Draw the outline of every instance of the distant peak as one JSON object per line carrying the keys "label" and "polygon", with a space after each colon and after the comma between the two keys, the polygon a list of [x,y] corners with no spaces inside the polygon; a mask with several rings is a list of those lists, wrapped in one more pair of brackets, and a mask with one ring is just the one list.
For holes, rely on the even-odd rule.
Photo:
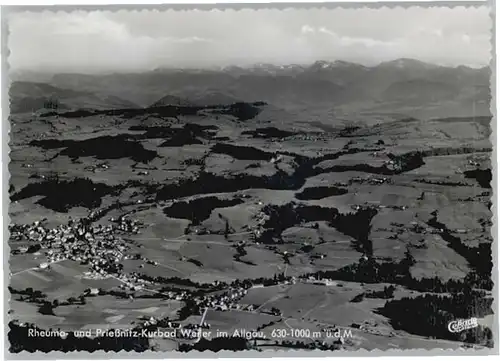
{"label": "distant peak", "polygon": [[437,65],[436,65],[424,62],[419,60],[408,58],[401,58],[390,61],[388,61],[380,63],[380,66],[394,66],[401,69],[406,68],[417,67],[430,69],[428,68],[435,68],[439,66]]}
{"label": "distant peak", "polygon": [[319,60],[312,64],[312,67],[321,68],[325,69],[333,66],[333,63],[328,61],[323,60]]}
{"label": "distant peak", "polygon": [[365,68],[363,65],[355,63],[342,60],[328,61],[323,60],[319,60],[312,64],[311,68],[316,69],[325,69],[344,68]]}
{"label": "distant peak", "polygon": [[150,107],[171,106],[190,106],[191,104],[188,100],[177,96],[168,94],[149,106]]}

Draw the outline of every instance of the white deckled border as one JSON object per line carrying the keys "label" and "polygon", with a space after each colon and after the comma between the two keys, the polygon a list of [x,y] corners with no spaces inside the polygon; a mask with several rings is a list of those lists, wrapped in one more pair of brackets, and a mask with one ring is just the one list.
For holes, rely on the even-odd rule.
{"label": "white deckled border", "polygon": [[[56,351],[48,353],[39,352],[31,353],[24,351],[18,354],[8,353],[9,344],[7,336],[8,330],[8,321],[9,297],[6,287],[9,282],[9,269],[10,247],[6,241],[9,237],[8,228],[10,221],[8,213],[9,206],[8,187],[10,177],[8,166],[10,159],[9,137],[10,125],[8,118],[9,101],[8,96],[10,81],[6,75],[9,68],[8,62],[9,50],[7,45],[8,34],[7,17],[9,13],[28,11],[34,12],[53,11],[67,12],[76,10],[85,11],[95,10],[116,11],[120,10],[139,11],[149,10],[162,11],[183,11],[196,9],[207,11],[216,9],[220,11],[250,9],[257,11],[261,9],[297,9],[372,8],[451,7],[472,7],[487,6],[491,9],[492,39],[490,67],[491,71],[490,85],[492,98],[490,106],[492,116],[490,141],[493,147],[491,163],[492,167],[492,188],[493,192],[492,201],[493,224],[491,230],[494,241],[492,246],[494,294],[493,310],[498,311],[498,218],[498,205],[496,201],[498,184],[496,105],[496,27],[495,20],[496,4],[495,0],[472,1],[465,0],[447,1],[424,0],[420,1],[380,2],[373,0],[358,3],[348,2],[323,2],[297,3],[301,0],[283,1],[269,3],[263,0],[254,1],[254,4],[229,3],[221,4],[216,1],[207,1],[203,4],[161,4],[161,0],[147,5],[135,5],[130,1],[112,1],[123,4],[95,5],[89,0],[90,5],[80,6],[70,5],[29,7],[15,5],[1,8],[2,41],[2,112],[3,120],[1,129],[2,139],[2,198],[4,267],[3,265],[4,309],[3,315],[4,327],[4,359],[138,359],[186,358],[190,359],[241,358],[298,357],[334,357],[427,356],[441,356],[448,355],[459,356],[499,355],[499,323],[498,312],[494,314],[493,332],[495,343],[494,348],[481,350],[423,349],[393,349],[385,351],[380,350],[336,351],[335,352],[314,350],[310,351],[241,351],[237,352],[229,351],[213,352],[209,351],[171,352],[160,352],[148,351],[139,353],[130,351],[111,352],[97,351],[92,353],[79,351],[65,353]],[[53,3],[60,3],[64,1],[53,1]],[[9,3],[16,4],[16,0]]]}

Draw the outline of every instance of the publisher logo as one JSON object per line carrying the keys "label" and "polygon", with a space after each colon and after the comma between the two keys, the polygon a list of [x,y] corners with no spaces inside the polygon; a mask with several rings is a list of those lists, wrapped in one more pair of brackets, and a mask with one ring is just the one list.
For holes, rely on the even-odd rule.
{"label": "publisher logo", "polygon": [[472,318],[468,319],[462,319],[451,321],[448,325],[448,330],[452,333],[456,333],[461,332],[465,330],[470,329],[477,327],[478,327],[478,323],[477,318]]}

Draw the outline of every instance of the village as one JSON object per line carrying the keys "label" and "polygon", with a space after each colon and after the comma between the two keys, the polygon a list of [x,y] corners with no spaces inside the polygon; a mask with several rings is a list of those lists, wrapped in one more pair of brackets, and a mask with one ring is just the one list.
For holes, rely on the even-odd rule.
{"label": "village", "polygon": [[[239,310],[252,312],[258,305],[245,305],[238,303],[247,293],[249,289],[273,285],[288,285],[302,282],[327,285],[337,285],[334,281],[311,276],[307,278],[289,277],[282,274],[269,278],[235,280],[232,284],[216,281],[202,287],[208,290],[202,294],[187,289],[163,290],[153,288],[158,284],[167,281],[176,283],[176,280],[166,280],[160,277],[154,278],[137,272],[125,273],[121,261],[129,259],[138,259],[154,266],[159,264],[130,251],[129,247],[121,236],[127,233],[138,234],[140,223],[126,217],[110,218],[111,224],[92,226],[92,220],[97,215],[93,211],[89,217],[78,220],[70,220],[67,225],[50,228],[44,227],[44,220],[35,222],[31,225],[10,225],[12,246],[18,242],[24,245],[12,249],[12,254],[31,254],[46,257],[36,268],[40,270],[49,270],[53,264],[67,260],[75,261],[88,267],[88,271],[83,272],[82,277],[95,280],[113,278],[120,282],[119,289],[123,292],[122,297],[133,299],[136,292],[150,292],[163,299],[180,301],[189,303],[189,314],[201,314],[203,309],[211,309],[219,311]],[[107,291],[97,288],[88,288],[83,295],[89,297],[105,294]],[[144,326],[155,325],[158,321],[153,316],[144,321]],[[261,311],[280,316],[280,311],[276,309]],[[193,328],[210,328],[209,324],[192,325]],[[173,323],[169,322],[168,327],[175,327]]]}

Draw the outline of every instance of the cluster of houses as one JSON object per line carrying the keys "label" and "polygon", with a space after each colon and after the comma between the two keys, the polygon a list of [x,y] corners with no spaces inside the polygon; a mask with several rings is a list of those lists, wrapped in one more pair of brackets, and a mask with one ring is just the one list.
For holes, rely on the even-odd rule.
{"label": "cluster of houses", "polygon": [[208,308],[216,310],[225,311],[231,309],[242,309],[242,306],[237,302],[247,294],[247,289],[240,287],[237,288],[231,288],[227,291],[222,293],[217,294],[208,296],[194,297],[194,301],[197,303],[200,308]]}
{"label": "cluster of houses", "polygon": [[387,184],[391,184],[393,180],[389,177],[376,177],[372,175],[364,177],[354,177],[348,181],[351,184],[356,183],[360,184],[364,184],[367,183],[373,185]]}
{"label": "cluster of houses", "polygon": [[387,177],[378,178],[376,177],[370,177],[368,182],[373,185],[375,185],[391,183],[391,179]]}
{"label": "cluster of houses", "polygon": [[[138,222],[121,217],[113,224],[105,226],[101,225],[91,226],[88,217],[78,221],[70,220],[67,225],[63,225],[53,228],[46,228],[41,222],[37,221],[30,225],[10,225],[11,240],[33,243],[37,252],[44,252],[48,260],[40,264],[40,268],[48,268],[53,263],[68,259],[88,265],[94,273],[104,276],[110,273],[117,273],[120,269],[120,261],[126,257],[127,246],[121,238],[117,236],[117,231],[128,232],[138,232]],[[21,247],[17,248],[18,253],[29,252],[31,247]]]}
{"label": "cluster of houses", "polygon": [[181,328],[181,324],[177,322],[173,322],[168,320],[160,319],[157,318],[153,316],[149,316],[151,317],[143,317],[142,320],[142,325],[146,327],[155,325],[166,328],[176,330]]}

